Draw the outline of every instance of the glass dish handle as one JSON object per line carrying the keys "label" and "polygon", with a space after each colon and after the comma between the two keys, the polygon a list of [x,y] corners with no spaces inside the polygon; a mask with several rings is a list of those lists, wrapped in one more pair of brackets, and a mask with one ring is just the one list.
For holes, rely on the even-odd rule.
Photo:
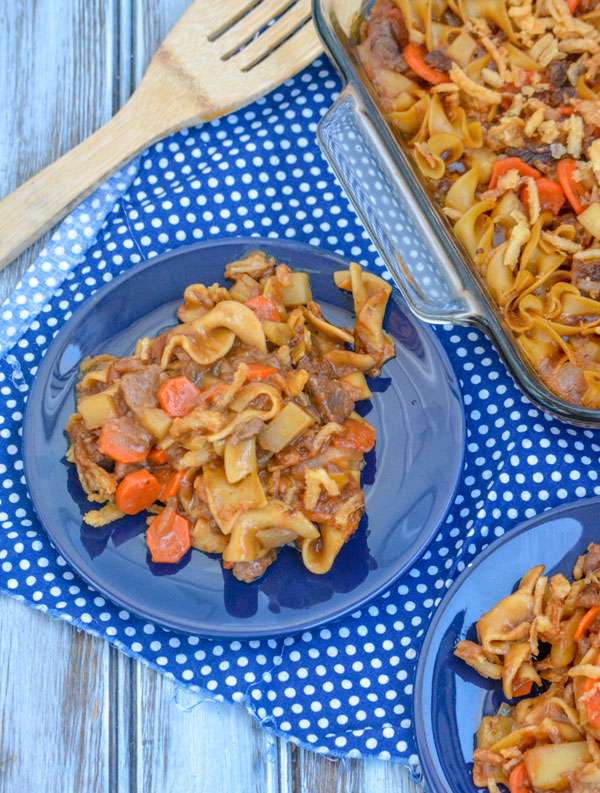
{"label": "glass dish handle", "polygon": [[414,199],[401,173],[390,160],[381,143],[378,131],[363,109],[351,86],[346,86],[341,95],[319,124],[318,136],[321,147],[377,248],[393,278],[410,307],[419,317],[430,322],[473,322],[479,313],[473,297],[462,283],[432,228],[432,222],[440,222],[431,213],[423,210]]}

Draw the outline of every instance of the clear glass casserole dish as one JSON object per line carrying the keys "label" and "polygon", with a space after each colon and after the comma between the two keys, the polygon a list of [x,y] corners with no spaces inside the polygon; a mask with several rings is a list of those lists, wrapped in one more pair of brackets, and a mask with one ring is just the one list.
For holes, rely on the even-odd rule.
{"label": "clear glass casserole dish", "polygon": [[317,30],[328,53],[342,74],[344,86],[339,98],[320,122],[318,130],[319,143],[411,310],[420,318],[431,323],[452,323],[478,326],[490,336],[509,370],[525,394],[541,409],[567,422],[600,429],[600,410],[568,402],[552,392],[526,358],[500,314],[484,282],[455,236],[446,218],[432,200],[429,188],[414,164],[407,145],[386,120],[378,98],[356,52],[356,21],[361,16],[368,16],[373,0],[313,0],[313,16]]}

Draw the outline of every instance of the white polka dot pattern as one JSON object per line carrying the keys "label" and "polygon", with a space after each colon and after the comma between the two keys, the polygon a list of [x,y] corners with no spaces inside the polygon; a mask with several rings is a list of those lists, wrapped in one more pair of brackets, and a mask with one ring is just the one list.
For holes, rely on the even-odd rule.
{"label": "white polka dot pattern", "polygon": [[[35,317],[25,316],[26,332],[15,322],[10,352],[0,361],[0,588],[32,605],[97,634],[181,683],[223,700],[242,702],[264,726],[315,750],[349,756],[372,755],[416,764],[411,708],[416,662],[426,626],[450,583],[486,545],[522,520],[567,500],[598,494],[599,438],[594,432],[568,427],[539,412],[517,390],[488,340],[478,331],[447,326],[436,329],[458,373],[463,387],[468,421],[468,454],[463,478],[446,523],[422,559],[397,583],[370,605],[332,625],[288,638],[256,641],[213,641],[194,636],[179,636],[137,618],[109,602],[72,573],[40,527],[25,489],[20,452],[21,423],[27,392],[47,345],[82,300],[133,264],[177,246],[215,237],[243,235],[286,237],[331,249],[383,272],[373,246],[320,153],[315,140],[316,124],[336,95],[340,84],[330,64],[319,59],[312,67],[254,106],[199,128],[179,132],[141,156],[134,179],[97,230],[79,214],[55,233],[53,247],[37,261],[27,278],[41,280],[47,260],[61,271],[60,279],[40,301]],[[23,287],[3,308],[7,327],[18,314]],[[66,269],[59,268],[67,238],[82,248]]]}

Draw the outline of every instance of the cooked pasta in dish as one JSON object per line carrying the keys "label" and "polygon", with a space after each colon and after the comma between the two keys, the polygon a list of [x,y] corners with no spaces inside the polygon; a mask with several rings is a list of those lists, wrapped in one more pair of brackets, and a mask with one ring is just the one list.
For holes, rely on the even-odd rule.
{"label": "cooked pasta in dish", "polygon": [[369,18],[361,23],[359,55],[393,126],[407,140],[416,165],[429,182],[435,198],[480,274],[520,348],[549,387],[567,401],[600,409],[600,140],[596,139],[600,124],[600,0],[376,0]]}
{"label": "cooked pasta in dish", "polygon": [[[505,698],[526,697],[513,706],[503,703],[496,716],[484,717],[477,732],[477,743],[474,753],[473,779],[476,786],[487,787],[490,793],[498,793],[500,785],[506,785],[512,793],[533,793],[567,791],[574,793],[598,793],[600,789],[600,545],[593,542],[575,564],[572,584],[560,573],[549,578],[543,575],[544,566],[537,566],[526,572],[517,589],[480,618],[477,624],[478,643],[460,640],[454,653],[486,678],[501,680]],[[537,695],[528,697],[534,685],[542,687]]]}
{"label": "cooked pasta in dish", "polygon": [[146,540],[153,562],[177,563],[191,547],[210,553],[222,554],[223,563],[241,581],[254,581],[275,560],[278,547],[295,542],[309,571],[327,573],[342,545],[356,529],[366,506],[359,482],[365,454],[375,445],[375,429],[354,411],[355,402],[371,396],[365,375],[377,376],[383,363],[394,355],[393,343],[382,327],[391,285],[352,262],[348,270],[334,273],[337,286],[352,293],[356,317],[353,331],[327,322],[313,298],[308,275],[277,263],[259,250],[226,265],[225,276],[234,282],[230,289],[196,283],[187,287],[178,315],[181,323],[156,337],[139,339],[133,356],[120,359],[105,354],[82,360],[77,393],[77,412],[71,416],[66,429],[70,442],[67,459],[76,464],[79,479],[90,501],[106,502],[101,508],[88,512],[83,519],[92,526],[102,526],[125,515],[150,511]]}

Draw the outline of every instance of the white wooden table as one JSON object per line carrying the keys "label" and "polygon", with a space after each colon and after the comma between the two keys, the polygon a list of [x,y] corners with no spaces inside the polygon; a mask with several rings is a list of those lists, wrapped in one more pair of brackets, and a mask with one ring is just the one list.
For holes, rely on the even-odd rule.
{"label": "white wooden table", "polygon": [[[263,732],[241,706],[230,706],[198,698],[101,641],[0,595],[0,793],[182,793],[204,791],[212,793],[417,793],[406,772],[395,764],[376,761],[338,761],[298,749]],[[188,5],[189,0],[0,0],[0,197],[4,195],[106,122],[131,94],[159,42]],[[42,240],[0,275],[0,300],[4,300],[43,245]]]}

